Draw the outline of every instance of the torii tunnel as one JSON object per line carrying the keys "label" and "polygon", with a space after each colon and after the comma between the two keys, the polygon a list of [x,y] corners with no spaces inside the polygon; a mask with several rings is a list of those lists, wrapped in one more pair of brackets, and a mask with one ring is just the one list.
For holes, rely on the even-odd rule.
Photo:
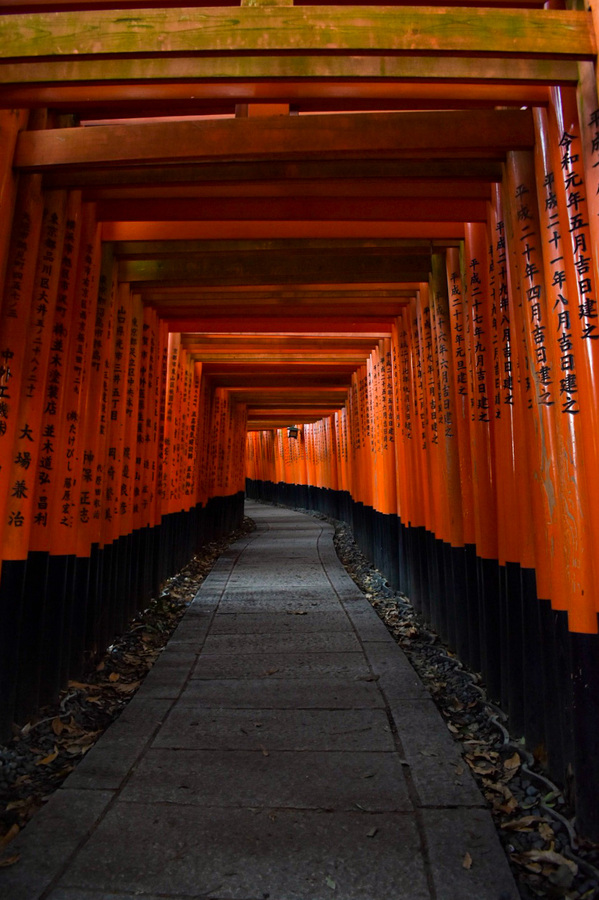
{"label": "torii tunnel", "polygon": [[351,523],[360,546],[467,664],[483,673],[489,694],[509,712],[510,725],[559,784],[574,782],[579,827],[599,838],[599,104],[597,100],[595,10],[551,0],[458,0],[451,6],[313,4],[243,0],[240,7],[130,0],[0,0],[0,517],[2,560],[0,591],[0,737],[53,699],[91,653],[102,648],[204,542],[229,531],[242,520],[244,490],[252,497],[320,510]]}

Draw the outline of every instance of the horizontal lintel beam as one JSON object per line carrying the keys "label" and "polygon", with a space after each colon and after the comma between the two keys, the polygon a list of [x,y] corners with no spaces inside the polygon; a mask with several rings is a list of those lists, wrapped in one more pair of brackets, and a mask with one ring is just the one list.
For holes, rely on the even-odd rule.
{"label": "horizontal lintel beam", "polygon": [[[233,100],[237,99],[272,100],[282,96],[297,100],[319,97],[403,97],[408,85],[424,91],[430,84],[451,92],[451,85],[480,85],[529,86],[572,85],[578,81],[577,63],[572,60],[517,57],[476,57],[360,55],[354,53],[345,56],[275,55],[253,56],[232,54],[206,57],[164,56],[152,58],[123,57],[110,60],[110,66],[101,58],[54,58],[40,62],[28,56],[19,62],[0,60],[0,83],[9,96],[40,96],[60,101],[70,98],[91,104],[119,97],[123,100],[147,100],[167,98]],[[125,96],[121,90],[124,85],[129,89]]]}
{"label": "horizontal lintel beam", "polygon": [[185,319],[168,319],[169,330],[187,333],[191,337],[198,333],[202,335],[258,335],[267,333],[285,336],[308,335],[330,335],[337,336],[357,334],[373,337],[390,335],[392,318],[377,319],[350,317],[287,317],[283,319],[279,317],[242,317],[236,316],[207,319],[199,316]]}
{"label": "horizontal lintel beam", "polygon": [[590,12],[577,11],[439,7],[343,6],[250,7],[232,8],[151,8],[125,12],[121,10],[75,11],[17,14],[0,18],[0,56],[6,59],[46,57],[100,56],[224,53],[228,55],[291,52],[339,55],[343,53],[446,54],[529,56],[541,55],[573,59],[591,59],[596,50]]}
{"label": "horizontal lintel beam", "polygon": [[318,115],[147,123],[136,125],[105,125],[21,132],[16,147],[14,164],[17,169],[43,172],[55,166],[92,166],[168,164],[206,160],[277,159],[303,159],[341,156],[406,158],[418,158],[502,156],[506,151],[531,148],[535,142],[531,110],[480,110],[476,116],[464,111],[341,114],[334,116]]}
{"label": "horizontal lintel beam", "polygon": [[220,285],[297,284],[316,281],[341,284],[354,282],[387,283],[427,281],[430,269],[430,256],[389,254],[365,255],[338,252],[324,255],[290,254],[279,257],[254,258],[251,254],[240,254],[228,264],[212,256],[173,259],[123,260],[118,264],[120,281],[132,283],[136,288],[144,283],[158,284],[163,283],[203,285]]}
{"label": "horizontal lintel beam", "polygon": [[495,159],[447,159],[365,160],[359,159],[315,160],[286,162],[281,160],[214,163],[208,163],[131,167],[51,169],[44,174],[44,185],[48,188],[77,187],[85,188],[128,187],[157,185],[178,187],[182,185],[256,182],[299,183],[318,180],[326,182],[358,180],[370,183],[386,179],[416,180],[421,179],[466,183],[475,182],[500,182],[503,176],[501,162]]}
{"label": "horizontal lintel beam", "polygon": [[459,221],[445,222],[419,222],[415,220],[408,222],[366,222],[298,221],[259,221],[232,222],[215,220],[179,222],[151,220],[143,222],[130,222],[119,221],[102,223],[102,233],[104,240],[172,239],[177,238],[184,239],[247,238],[269,238],[340,237],[373,238],[377,237],[398,238],[410,237],[429,238],[445,238],[459,240],[464,239],[464,223]]}
{"label": "horizontal lintel beam", "polygon": [[250,200],[230,198],[184,198],[99,201],[96,205],[97,221],[146,221],[153,213],[163,220],[182,221],[212,220],[229,221],[295,221],[299,220],[356,222],[383,221],[409,221],[413,217],[420,221],[446,221],[485,222],[487,217],[487,199],[452,197],[390,197],[295,197],[291,198],[257,197]]}

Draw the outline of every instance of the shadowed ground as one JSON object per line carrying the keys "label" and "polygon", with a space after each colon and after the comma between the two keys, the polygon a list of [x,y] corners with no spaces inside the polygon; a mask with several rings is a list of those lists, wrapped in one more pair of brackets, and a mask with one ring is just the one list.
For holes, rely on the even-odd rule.
{"label": "shadowed ground", "polygon": [[233,545],[219,558],[167,647],[131,703],[11,847],[22,856],[15,866],[0,872],[0,895],[7,900],[125,900],[133,897],[226,900],[517,900],[518,894],[488,811],[428,693],[362,593],[357,589],[336,558],[329,524],[288,510],[247,503],[258,530]]}

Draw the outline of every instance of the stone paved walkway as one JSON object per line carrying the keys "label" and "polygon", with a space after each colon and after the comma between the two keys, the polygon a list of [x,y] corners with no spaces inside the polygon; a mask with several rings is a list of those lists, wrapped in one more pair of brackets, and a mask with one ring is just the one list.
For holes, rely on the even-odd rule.
{"label": "stone paved walkway", "polygon": [[[336,559],[330,525],[292,511],[247,503],[258,530],[235,544],[219,559],[167,647],[128,707],[12,845],[22,858],[14,867],[0,871],[0,896],[5,900],[93,900],[223,898],[242,900],[517,900],[518,893],[483,801],[429,695],[382,623]],[[472,859],[471,869],[462,866],[466,852]]]}

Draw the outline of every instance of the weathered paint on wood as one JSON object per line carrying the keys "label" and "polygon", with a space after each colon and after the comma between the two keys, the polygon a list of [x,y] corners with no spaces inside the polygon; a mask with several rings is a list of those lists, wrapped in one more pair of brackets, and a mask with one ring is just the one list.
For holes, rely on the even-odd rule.
{"label": "weathered paint on wood", "polygon": [[131,83],[172,82],[191,84],[190,95],[205,82],[211,87],[222,82],[233,82],[226,89],[233,96],[240,80],[276,82],[284,78],[285,89],[294,95],[293,79],[301,82],[301,91],[309,89],[306,82],[317,79],[324,81],[341,79],[353,82],[356,91],[366,93],[370,86],[360,83],[360,79],[375,79],[381,83],[454,81],[460,83],[474,83],[489,82],[545,84],[575,84],[578,77],[576,62],[561,59],[484,57],[404,56],[377,55],[373,56],[345,55],[338,56],[292,55],[239,56],[229,54],[215,57],[164,56],[146,59],[131,57],[111,59],[109,65],[102,59],[54,58],[48,61],[27,60],[21,63],[9,60],[0,61],[0,84],[71,84],[87,81],[86,89],[92,98],[99,93],[95,83],[105,89],[107,84]]}
{"label": "weathered paint on wood", "polygon": [[347,252],[323,255],[295,254],[268,255],[265,259],[257,259],[254,254],[239,254],[236,260],[225,267],[217,255],[213,256],[174,259],[122,260],[119,264],[119,275],[121,280],[131,282],[164,282],[204,284],[279,284],[319,282],[337,283],[356,282],[420,281],[428,278],[429,260],[412,256],[382,255],[365,256]]}
{"label": "weathered paint on wood", "polygon": [[0,19],[0,56],[7,58],[47,56],[51,58],[87,54],[189,53],[305,51],[336,52],[348,51],[359,52],[448,53],[533,56],[543,54],[559,58],[590,59],[596,52],[591,13],[553,10],[463,9],[448,7],[355,7],[198,8],[59,12],[55,13],[18,14]]}
{"label": "weathered paint on wood", "polygon": [[261,253],[267,252],[324,250],[337,251],[344,249],[350,249],[355,252],[408,252],[415,254],[429,255],[432,249],[440,249],[449,245],[455,246],[457,242],[453,241],[437,240],[433,241],[400,239],[367,239],[359,240],[327,239],[283,240],[260,240],[164,241],[130,241],[116,242],[114,246],[115,258],[141,259],[151,257],[164,257],[169,258],[189,254],[232,253],[236,255],[242,252]]}

